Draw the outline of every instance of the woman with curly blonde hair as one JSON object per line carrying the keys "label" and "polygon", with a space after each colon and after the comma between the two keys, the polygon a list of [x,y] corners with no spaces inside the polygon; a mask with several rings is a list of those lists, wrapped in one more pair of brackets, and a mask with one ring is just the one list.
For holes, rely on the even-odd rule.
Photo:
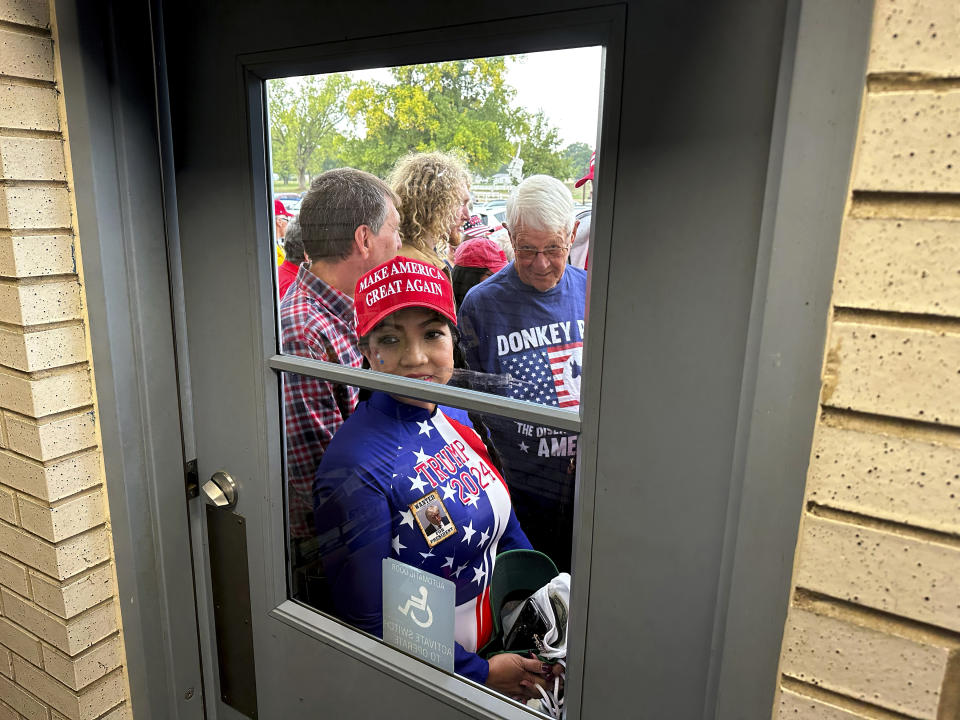
{"label": "woman with curly blonde hair", "polygon": [[401,221],[399,229],[403,244],[398,254],[432,264],[449,275],[453,252],[461,241],[461,225],[469,219],[469,176],[464,162],[453,154],[436,151],[410,154],[399,159],[387,179],[388,184],[399,197]]}

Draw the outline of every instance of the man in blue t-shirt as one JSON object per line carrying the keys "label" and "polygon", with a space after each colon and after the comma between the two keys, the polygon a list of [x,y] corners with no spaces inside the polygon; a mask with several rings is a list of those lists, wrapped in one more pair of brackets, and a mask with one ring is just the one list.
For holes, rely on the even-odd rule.
{"label": "man in blue t-shirt", "polygon": [[[506,384],[511,397],[563,408],[577,408],[579,403],[586,287],[586,271],[566,264],[576,229],[571,193],[560,181],[542,174],[524,179],[507,200],[507,226],[516,260],[468,292],[457,314],[468,365],[475,371],[509,376],[520,381]],[[569,570],[578,435],[505,418],[491,417],[487,421],[493,442],[500,454],[516,514],[534,548],[549,554],[561,571]]]}

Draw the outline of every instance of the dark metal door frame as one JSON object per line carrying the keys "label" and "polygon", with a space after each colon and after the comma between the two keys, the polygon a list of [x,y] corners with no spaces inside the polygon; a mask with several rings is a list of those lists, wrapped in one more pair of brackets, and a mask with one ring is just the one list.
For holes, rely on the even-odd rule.
{"label": "dark metal door frame", "polygon": [[[202,717],[199,648],[211,659],[211,645],[203,601],[198,631],[189,567],[188,520],[182,492],[182,462],[193,435],[181,435],[177,394],[189,402],[189,386],[174,374],[182,317],[178,246],[162,56],[150,52],[161,14],[149,3],[122,3],[96,10],[59,0],[56,6],[91,333],[133,707],[137,717]],[[872,8],[872,0],[796,0],[786,13],[776,112],[772,117],[748,324],[744,324],[743,368],[727,491],[712,618],[696,618],[697,647],[706,650],[708,674],[690,673],[683,656],[700,649],[670,646],[670,635],[648,627],[629,674],[635,700],[655,714],[673,707],[672,717],[761,717],[770,713],[808,450],[812,431],[834,260],[859,109]],[[696,230],[679,202],[663,201],[646,178],[672,151],[678,172],[658,173],[661,184],[688,173],[687,192],[699,193],[702,208],[711,208],[712,164],[704,168],[677,143],[697,138],[696,124],[682,112],[732,100],[718,92],[699,105],[671,93],[662,73],[674,79],[674,91],[710,92],[682,73],[711,73],[693,61],[665,67],[659,43],[713,43],[707,27],[729,28],[729,14],[743,8],[691,2],[662,5],[629,3],[623,97],[651,90],[661,121],[637,124],[635,99],[623,110],[624,128],[644,133],[645,144],[632,137],[621,153],[617,216],[608,219],[615,238],[631,227],[644,239],[640,247],[614,244],[612,273],[634,266],[639,284],[633,322],[646,321],[643,331],[659,351],[685,348],[650,311],[666,291],[645,269],[659,266],[670,246],[656,243],[657,222],[678,244]],[[661,487],[654,476],[636,487],[639,499],[626,499],[639,525],[641,560],[671,564],[696,552],[698,539],[658,531],[660,508],[691,509],[684,486]],[[692,610],[685,598],[673,608],[656,608],[659,584],[670,576],[653,566],[645,574],[651,585],[633,598],[640,621]],[[593,621],[586,637],[585,688],[600,682],[608,629]],[[226,22],[219,37],[204,32],[209,12],[199,7],[198,41],[226,42],[244,30]],[[604,423],[600,402],[620,403],[605,387],[592,417],[611,438],[618,430]],[[618,465],[598,467],[598,493],[607,493]],[[685,397],[650,387],[647,401],[685,403]],[[464,9],[463,14],[516,14],[513,2],[500,7]],[[666,433],[684,423],[669,407],[657,419]],[[597,517],[608,520],[618,509],[600,498]],[[695,327],[676,324],[687,316],[674,311],[673,331],[696,332]],[[722,111],[713,130],[731,130]],[[650,414],[641,406],[634,417],[645,423]],[[656,376],[642,373],[636,380],[645,386]],[[722,215],[713,218],[714,231],[725,227]],[[691,258],[674,253],[681,269]],[[644,551],[657,538],[667,545]],[[207,662],[207,689],[215,685]],[[744,86],[734,77],[727,91]],[[608,676],[620,683],[622,670]]]}

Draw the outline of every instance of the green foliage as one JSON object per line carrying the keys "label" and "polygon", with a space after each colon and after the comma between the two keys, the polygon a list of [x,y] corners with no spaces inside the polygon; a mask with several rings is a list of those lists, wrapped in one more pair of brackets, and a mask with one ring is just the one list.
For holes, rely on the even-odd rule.
{"label": "green foliage", "polygon": [[270,82],[269,103],[273,170],[285,179],[296,177],[302,190],[307,176],[346,164],[385,177],[397,160],[406,153],[435,150],[454,151],[462,156],[473,174],[488,177],[507,165],[520,143],[525,174],[546,173],[564,179],[573,176],[574,166],[561,150],[559,135],[542,113],[532,114],[516,106],[516,90],[506,82],[507,57],[494,57],[391,68],[392,82],[352,81],[346,74],[306,78],[296,86],[282,80]]}
{"label": "green foliage", "polygon": [[592,153],[591,147],[584,143],[579,142],[570,144],[562,153],[565,160],[569,163],[570,171],[570,177],[579,179],[585,175],[589,169],[589,164]]}
{"label": "green foliage", "polygon": [[348,112],[362,130],[360,136],[349,142],[346,159],[376,174],[385,175],[400,156],[410,152],[437,150],[453,151],[461,154],[473,172],[483,175],[490,175],[509,159],[512,148],[510,139],[518,127],[511,105],[515,97],[515,90],[505,82],[506,58],[496,57],[407,66],[390,69],[395,83],[361,82],[355,86],[347,101]]}
{"label": "green foliage", "polygon": [[540,174],[550,175],[562,180],[567,179],[570,173],[570,165],[563,157],[559,149],[560,139],[557,130],[550,126],[542,111],[532,115],[525,115],[521,118],[519,135],[522,139],[520,157],[524,160],[523,171],[525,176]]}
{"label": "green foliage", "polygon": [[306,189],[306,175],[321,173],[329,159],[336,156],[343,143],[340,127],[347,118],[345,102],[353,83],[346,75],[334,74],[322,77],[312,76],[307,78],[295,88],[288,82],[281,80],[271,82],[268,101],[271,129],[271,149],[275,172],[284,177],[297,176],[299,189]]}

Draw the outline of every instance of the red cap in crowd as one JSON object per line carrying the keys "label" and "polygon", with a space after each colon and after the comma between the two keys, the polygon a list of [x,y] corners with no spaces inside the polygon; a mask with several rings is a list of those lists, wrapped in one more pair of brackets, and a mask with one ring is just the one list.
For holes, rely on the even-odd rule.
{"label": "red cap in crowd", "polygon": [[454,265],[462,267],[488,268],[494,274],[507,265],[508,260],[504,252],[496,242],[488,238],[474,238],[466,241],[456,248],[454,259]]}
{"label": "red cap in crowd", "polygon": [[283,216],[292,218],[294,215],[286,210],[284,205],[281,200],[275,198],[274,205],[274,212],[275,216]]}
{"label": "red cap in crowd", "polygon": [[433,265],[398,255],[361,276],[357,283],[354,298],[356,330],[359,337],[366,335],[386,316],[401,309],[411,307],[422,307],[436,311],[456,324],[456,314],[452,287],[446,275]]}
{"label": "red cap in crowd", "polygon": [[595,158],[596,154],[594,150],[591,156],[589,164],[589,168],[587,174],[576,182],[574,186],[575,188],[579,188],[585,183],[589,180],[590,181],[594,180],[595,162]]}

